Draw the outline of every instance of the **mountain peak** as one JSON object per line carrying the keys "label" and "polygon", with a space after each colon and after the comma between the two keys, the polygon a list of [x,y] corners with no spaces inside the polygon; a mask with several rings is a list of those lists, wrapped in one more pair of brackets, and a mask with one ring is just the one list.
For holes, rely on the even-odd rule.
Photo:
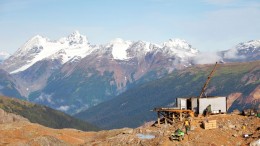
{"label": "mountain peak", "polygon": [[77,35],[81,35],[78,30],[76,30],[71,34]]}
{"label": "mountain peak", "polygon": [[80,44],[84,45],[88,44],[88,42],[86,36],[80,34],[79,31],[75,30],[77,31],[75,31],[69,35],[66,39],[68,42],[69,40],[69,45],[76,45]]}
{"label": "mountain peak", "polygon": [[36,48],[41,46],[47,42],[49,41],[49,39],[44,37],[40,35],[36,35],[34,36],[30,39],[21,47],[17,50],[15,54],[25,53],[25,54],[33,48]]}
{"label": "mountain peak", "polygon": [[43,41],[49,40],[48,39],[40,35],[36,35],[32,37],[28,42],[39,43]]}
{"label": "mountain peak", "polygon": [[163,43],[163,47],[166,48],[170,48],[170,50],[173,50],[171,51],[176,52],[177,50],[182,51],[188,52],[194,54],[198,53],[199,51],[191,46],[188,42],[182,39],[175,38],[177,39],[170,39],[167,41]]}
{"label": "mountain peak", "polygon": [[184,40],[176,38],[177,39],[170,39],[167,41],[163,43],[164,48],[165,47],[176,48],[190,48],[191,46]]}

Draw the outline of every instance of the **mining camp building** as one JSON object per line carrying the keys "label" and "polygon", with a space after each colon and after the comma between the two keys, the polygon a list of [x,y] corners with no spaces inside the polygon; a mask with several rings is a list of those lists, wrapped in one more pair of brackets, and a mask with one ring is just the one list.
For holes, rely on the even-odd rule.
{"label": "mining camp building", "polygon": [[203,114],[204,111],[208,105],[211,105],[211,109],[212,113],[226,113],[227,111],[227,99],[226,97],[218,96],[214,96],[210,97],[204,97],[200,98],[196,97],[182,98],[178,98],[176,99],[176,103],[177,109],[188,110],[192,110],[196,113],[201,114]]}

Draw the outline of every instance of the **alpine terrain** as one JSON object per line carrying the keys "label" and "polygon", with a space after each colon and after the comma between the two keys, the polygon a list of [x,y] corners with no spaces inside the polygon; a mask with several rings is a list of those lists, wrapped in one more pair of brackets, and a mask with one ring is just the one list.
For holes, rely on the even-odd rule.
{"label": "alpine terrain", "polygon": [[2,63],[2,68],[10,73],[12,77],[16,80],[16,88],[24,98],[30,101],[46,105],[51,107],[71,114],[76,113],[82,110],[98,104],[109,99],[138,84],[162,77],[176,69],[183,69],[188,66],[192,66],[192,57],[196,56],[199,52],[184,40],[178,39],[171,39],[160,45],[142,41],[126,41],[118,38],[105,45],[90,45],[86,37],[80,34],[76,31],[67,37],[52,41],[47,38],[38,35],[29,40],[10,57]]}
{"label": "alpine terrain", "polygon": [[[10,82],[11,87],[2,86],[6,89],[0,89],[1,93],[5,95],[20,98],[37,103],[49,106],[49,107],[71,114],[75,114],[113,98],[130,89],[147,82],[164,77],[176,70],[182,70],[201,62],[199,60],[207,58],[207,56],[201,56],[201,53],[184,40],[180,39],[170,39],[160,44],[143,41],[130,41],[117,38],[106,44],[96,45],[89,43],[87,37],[76,31],[66,37],[63,37],[57,40],[51,40],[45,37],[38,35],[34,36],[24,44],[12,55],[1,63],[1,68],[7,72],[2,77],[5,82]],[[206,59],[206,63],[214,63],[215,61],[228,62],[242,62],[259,60],[260,40],[253,40],[248,42],[240,43],[233,48],[225,51],[218,52],[216,55],[217,61],[210,58]]]}

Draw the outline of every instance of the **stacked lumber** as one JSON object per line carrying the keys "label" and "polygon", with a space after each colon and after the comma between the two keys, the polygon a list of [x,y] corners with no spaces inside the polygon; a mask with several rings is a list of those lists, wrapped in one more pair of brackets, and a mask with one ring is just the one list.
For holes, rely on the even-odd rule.
{"label": "stacked lumber", "polygon": [[204,129],[213,129],[217,128],[216,120],[210,120],[208,121],[204,121],[203,124]]}

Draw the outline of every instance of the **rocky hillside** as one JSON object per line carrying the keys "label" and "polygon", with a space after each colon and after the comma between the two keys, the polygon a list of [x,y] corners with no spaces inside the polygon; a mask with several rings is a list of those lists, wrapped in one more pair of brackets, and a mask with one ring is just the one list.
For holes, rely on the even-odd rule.
{"label": "rocky hillside", "polygon": [[[188,68],[186,70],[176,71],[163,78],[135,87],[123,93],[117,97],[87,110],[76,115],[76,117],[92,122],[104,128],[109,129],[127,127],[137,127],[141,125],[145,122],[149,121],[155,118],[156,114],[150,111],[156,107],[170,107],[174,106],[176,97],[183,97],[198,96],[206,80],[208,75],[213,68],[213,65],[200,65]],[[233,111],[235,109],[241,110],[245,108],[254,107],[259,107],[260,92],[259,88],[260,84],[260,61],[244,63],[235,63],[219,64],[206,91],[207,96],[228,96],[229,112]]]}
{"label": "rocky hillside", "polygon": [[[28,119],[31,122],[40,124],[48,127],[61,129],[59,128],[73,128],[88,131],[98,130],[98,128],[97,127],[90,124],[74,118],[59,111],[54,110],[45,106],[43,106],[31,103],[17,99],[8,97],[0,96],[0,107],[2,115],[7,115],[16,114]],[[7,119],[7,122],[9,118],[2,117],[2,120],[6,121]],[[16,121],[18,121],[13,119],[17,119],[16,117],[10,118]],[[5,112],[9,113],[11,114],[5,114]],[[5,111],[3,114],[3,110]]]}
{"label": "rocky hillside", "polygon": [[[152,121],[134,129],[128,128],[101,131],[97,132],[87,132],[71,129],[53,129],[24,121],[18,121],[0,124],[0,145],[38,145],[42,146],[47,145],[60,145],[64,146],[69,145],[80,145],[84,146],[95,145],[112,145],[119,146],[123,145],[150,146],[159,145],[157,146],[180,145],[185,145],[183,146],[194,145],[206,146],[213,145],[248,145],[258,143],[259,145],[260,127],[260,118],[252,117],[248,117],[237,115],[215,115],[208,118],[198,117],[193,118],[191,122],[191,130],[188,135],[185,135],[184,140],[180,142],[178,141],[170,141],[169,137],[175,130],[179,128],[183,130],[183,122],[178,122],[173,125],[162,125],[159,128],[155,123],[154,127]],[[206,120],[217,120],[217,128],[208,130],[203,129],[202,122]],[[246,138],[242,137],[246,134],[251,135]],[[245,124],[245,129],[241,128]]]}

